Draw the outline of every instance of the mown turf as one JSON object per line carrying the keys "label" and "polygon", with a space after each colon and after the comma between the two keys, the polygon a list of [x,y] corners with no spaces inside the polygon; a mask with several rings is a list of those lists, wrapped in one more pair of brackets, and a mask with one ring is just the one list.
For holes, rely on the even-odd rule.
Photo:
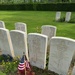
{"label": "mown turf", "polygon": [[6,75],[6,74],[0,71],[0,75]]}
{"label": "mown turf", "polygon": [[[74,31],[75,27],[75,24],[73,23],[60,22],[56,22],[55,19],[56,12],[46,11],[0,11],[0,20],[3,20],[5,22],[6,26],[6,28],[10,30],[15,29],[14,23],[15,24],[17,22],[23,22],[27,24],[27,27],[28,33],[32,32],[30,33],[35,32],[41,32],[41,26],[44,25],[53,25],[57,27],[57,30],[56,35],[59,36],[67,37],[75,39],[75,29]],[[67,12],[62,12],[61,15],[62,13],[61,17],[65,17],[65,13]],[[73,11],[72,16],[73,19],[75,14],[75,13]]]}

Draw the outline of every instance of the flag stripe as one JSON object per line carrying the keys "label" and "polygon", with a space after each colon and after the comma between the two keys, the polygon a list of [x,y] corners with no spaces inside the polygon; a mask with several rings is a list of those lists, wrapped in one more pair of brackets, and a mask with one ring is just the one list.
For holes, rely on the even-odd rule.
{"label": "flag stripe", "polygon": [[25,60],[24,56],[23,56],[19,64],[18,65],[18,70],[21,71],[26,69],[24,68],[29,68],[30,70],[30,65],[28,61],[26,60]]}
{"label": "flag stripe", "polygon": [[24,70],[25,68],[26,67],[22,68],[18,67],[19,70]]}

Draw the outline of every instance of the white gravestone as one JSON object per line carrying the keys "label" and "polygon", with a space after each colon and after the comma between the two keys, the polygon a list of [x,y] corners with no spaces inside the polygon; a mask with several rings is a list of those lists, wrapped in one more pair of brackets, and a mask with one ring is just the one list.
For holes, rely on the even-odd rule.
{"label": "white gravestone", "polygon": [[53,36],[56,36],[56,27],[51,25],[44,25],[40,28],[42,28],[41,34],[43,34],[47,36],[48,36],[48,45],[47,43],[48,47],[48,50],[50,50],[50,41]]}
{"label": "white gravestone", "polygon": [[59,21],[59,20],[61,16],[61,12],[56,12],[56,16],[55,20],[58,21]]}
{"label": "white gravestone", "polygon": [[65,22],[66,20],[66,22],[70,21],[71,17],[71,12],[66,12]]}
{"label": "white gravestone", "polygon": [[75,65],[72,72],[72,75],[75,75]]}
{"label": "white gravestone", "polygon": [[55,72],[59,74],[60,75],[67,75],[70,64],[75,50],[75,40],[63,37],[52,37],[50,45],[50,54],[49,59],[48,70],[54,71]]}
{"label": "white gravestone", "polygon": [[28,60],[29,60],[28,55],[27,40],[26,36],[27,38],[27,36],[25,32],[17,30],[11,30],[10,33],[11,38],[13,46],[15,56],[18,57],[16,56],[22,57],[23,53],[24,51],[26,55]]}
{"label": "white gravestone", "polygon": [[0,47],[2,54],[8,54],[13,56],[11,57],[14,57],[14,53],[12,44],[10,36],[9,30],[2,28],[0,28]]}
{"label": "white gravestone", "polygon": [[23,31],[27,33],[27,28],[26,24],[21,22],[17,22],[16,24],[15,22],[15,30],[19,30]]}
{"label": "white gravestone", "polygon": [[73,62],[72,62],[74,65],[72,67],[72,72],[71,70],[72,75],[75,75],[75,55],[75,51],[72,59]]}
{"label": "white gravestone", "polygon": [[28,38],[29,52],[30,61],[31,65],[32,65],[42,69],[45,69],[46,65],[46,57],[47,49],[47,45],[48,37],[45,35],[44,35],[37,33],[30,33],[28,34]]}
{"label": "white gravestone", "polygon": [[2,21],[0,21],[0,28],[5,28],[5,23]]}

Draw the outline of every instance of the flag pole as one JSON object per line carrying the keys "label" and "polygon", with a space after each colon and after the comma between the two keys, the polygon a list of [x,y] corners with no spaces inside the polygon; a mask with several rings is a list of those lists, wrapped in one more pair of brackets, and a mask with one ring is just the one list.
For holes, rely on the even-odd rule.
{"label": "flag pole", "polygon": [[25,58],[25,52],[23,52],[24,58],[25,70],[25,75],[26,75],[26,69]]}

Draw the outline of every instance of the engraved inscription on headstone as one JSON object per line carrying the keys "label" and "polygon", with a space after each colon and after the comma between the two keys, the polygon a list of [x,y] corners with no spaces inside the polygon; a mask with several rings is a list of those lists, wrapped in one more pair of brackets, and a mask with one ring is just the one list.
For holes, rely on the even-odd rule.
{"label": "engraved inscription on headstone", "polygon": [[71,12],[66,12],[65,22],[66,20],[66,22],[70,21],[71,17]]}
{"label": "engraved inscription on headstone", "polygon": [[28,36],[28,41],[29,51],[30,63],[34,66],[44,69],[46,66],[46,57],[47,47],[47,43],[48,37],[45,35],[44,35],[37,33],[29,33]]}
{"label": "engraved inscription on headstone", "polygon": [[60,75],[67,75],[70,64],[72,60],[73,55],[75,50],[75,40],[63,37],[52,37],[50,45],[50,51],[49,60],[49,64],[48,69],[57,73]]}
{"label": "engraved inscription on headstone", "polygon": [[27,40],[26,36],[27,38],[27,36],[25,32],[17,30],[11,30],[10,33],[12,42],[15,55],[16,56],[22,57],[24,51],[26,55],[28,60],[29,60],[28,55]]}
{"label": "engraved inscription on headstone", "polygon": [[51,25],[44,25],[40,28],[42,28],[41,34],[43,34],[47,36],[48,36],[48,49],[47,49],[49,52],[50,48],[50,41],[53,36],[56,36],[56,27]]}
{"label": "engraved inscription on headstone", "polygon": [[20,30],[26,32],[27,34],[27,28],[26,24],[21,22],[17,22],[16,24],[15,22],[15,28],[16,30]]}
{"label": "engraved inscription on headstone", "polygon": [[11,57],[14,57],[14,53],[12,44],[9,32],[9,30],[2,28],[0,28],[0,47],[2,54],[8,54],[13,56]]}
{"label": "engraved inscription on headstone", "polygon": [[56,12],[56,16],[55,20],[58,21],[59,21],[59,20],[61,16],[61,12]]}

